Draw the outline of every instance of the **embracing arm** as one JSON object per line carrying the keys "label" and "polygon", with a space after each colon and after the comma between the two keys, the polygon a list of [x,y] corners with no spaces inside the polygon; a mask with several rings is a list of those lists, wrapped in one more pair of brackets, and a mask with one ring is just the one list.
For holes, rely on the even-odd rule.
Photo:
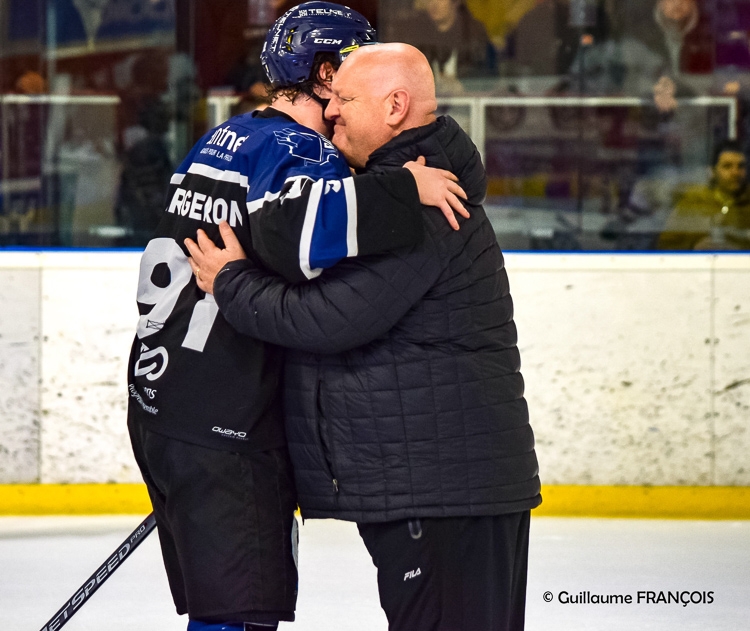
{"label": "embracing arm", "polygon": [[436,254],[432,238],[428,235],[423,244],[388,256],[343,262],[325,275],[311,282],[292,285],[261,270],[248,260],[233,261],[224,266],[216,277],[213,285],[214,295],[224,318],[239,332],[282,346],[318,353],[337,353],[363,345],[389,331],[431,287],[441,272],[440,259]]}
{"label": "embracing arm", "polygon": [[469,216],[459,199],[466,195],[449,172],[424,166],[423,159],[386,172],[331,179],[332,173],[292,172],[286,179],[278,192],[247,202],[250,232],[253,249],[267,267],[293,282],[302,281],[317,277],[323,269],[331,267],[344,258],[380,254],[419,243],[423,237],[422,213],[425,205],[438,207],[455,230],[459,228],[454,213]]}
{"label": "embracing arm", "polygon": [[344,258],[382,253],[418,243],[423,237],[421,210],[415,179],[407,169],[396,169],[384,175],[369,175],[332,179],[330,173],[291,174],[284,182],[278,194],[268,195],[261,199],[248,202],[250,234],[254,251],[267,267],[293,282],[308,280],[319,276],[323,269],[331,267]]}

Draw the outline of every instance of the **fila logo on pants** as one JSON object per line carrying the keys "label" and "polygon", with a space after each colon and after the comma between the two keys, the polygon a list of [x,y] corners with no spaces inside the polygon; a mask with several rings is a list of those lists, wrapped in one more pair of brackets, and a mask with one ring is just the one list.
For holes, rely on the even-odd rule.
{"label": "fila logo on pants", "polygon": [[416,570],[412,570],[405,573],[404,580],[404,581],[415,578],[417,576],[421,575],[421,570],[422,569],[418,568]]}

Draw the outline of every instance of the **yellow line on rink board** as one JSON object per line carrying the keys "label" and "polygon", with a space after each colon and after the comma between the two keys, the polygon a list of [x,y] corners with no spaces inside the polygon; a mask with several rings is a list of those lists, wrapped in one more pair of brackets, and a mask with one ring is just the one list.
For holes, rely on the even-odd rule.
{"label": "yellow line on rink board", "polygon": [[[685,519],[738,520],[750,519],[750,487],[694,487],[666,486],[657,487],[619,486],[547,485],[542,488],[543,504],[532,512],[532,516]],[[84,515],[107,514],[145,514],[151,511],[151,505],[144,484],[0,484],[0,515]]]}
{"label": "yellow line on rink board", "polygon": [[699,487],[679,486],[594,486],[572,485],[547,485],[542,488],[543,504],[531,513],[536,516],[586,517],[729,520],[750,519],[750,487],[728,487],[706,486]]}
{"label": "yellow line on rink board", "polygon": [[106,514],[147,514],[152,510],[145,484],[10,484],[0,486],[0,515],[83,515]]}

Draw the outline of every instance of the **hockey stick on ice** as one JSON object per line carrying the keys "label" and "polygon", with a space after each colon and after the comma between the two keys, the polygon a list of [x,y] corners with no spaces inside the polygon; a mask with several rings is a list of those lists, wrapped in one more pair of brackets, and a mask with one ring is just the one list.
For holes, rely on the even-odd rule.
{"label": "hockey stick on ice", "polygon": [[75,593],[68,601],[46,624],[40,631],[56,631],[62,628],[80,608],[120,565],[156,527],[155,517],[152,512],[146,518],[79,589]]}

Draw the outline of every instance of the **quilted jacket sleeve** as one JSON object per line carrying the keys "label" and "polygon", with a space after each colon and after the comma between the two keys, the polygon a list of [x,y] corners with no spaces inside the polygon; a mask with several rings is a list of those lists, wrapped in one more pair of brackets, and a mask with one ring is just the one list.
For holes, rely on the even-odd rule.
{"label": "quilted jacket sleeve", "polygon": [[317,170],[307,165],[303,170],[286,155],[280,165],[274,164],[274,175],[284,172],[285,180],[278,176],[270,187],[278,193],[267,192],[263,195],[262,187],[251,188],[250,197],[261,197],[247,202],[249,230],[254,250],[266,266],[292,282],[304,281],[319,276],[323,269],[332,267],[344,258],[380,254],[419,243],[423,237],[422,209],[415,180],[408,168],[392,169],[386,172],[336,179],[339,171],[329,164],[317,165]]}
{"label": "quilted jacket sleeve", "polygon": [[344,261],[322,276],[307,283],[291,284],[260,269],[248,260],[230,262],[219,272],[214,283],[214,295],[224,318],[239,332],[277,345],[322,354],[337,353],[364,345],[389,331],[433,285],[443,269],[432,235],[427,235],[420,245],[381,257],[364,257]]}

